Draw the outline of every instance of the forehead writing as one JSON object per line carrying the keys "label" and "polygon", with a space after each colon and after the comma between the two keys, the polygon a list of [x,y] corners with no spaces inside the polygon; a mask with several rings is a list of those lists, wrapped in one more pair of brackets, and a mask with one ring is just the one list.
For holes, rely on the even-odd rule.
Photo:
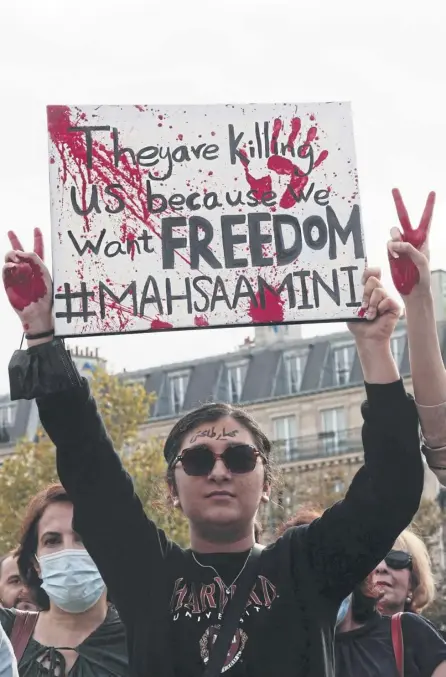
{"label": "forehead writing", "polygon": [[208,428],[201,429],[193,434],[189,440],[189,443],[194,443],[198,439],[206,438],[210,439],[223,440],[231,439],[237,436],[240,430],[236,429],[228,430],[224,427],[221,431],[217,432],[216,433],[215,426],[207,427]]}

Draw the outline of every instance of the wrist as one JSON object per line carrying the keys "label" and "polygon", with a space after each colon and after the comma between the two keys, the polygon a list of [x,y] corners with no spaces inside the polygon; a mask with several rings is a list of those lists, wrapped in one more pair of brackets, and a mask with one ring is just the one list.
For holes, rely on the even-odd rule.
{"label": "wrist", "polygon": [[380,341],[366,340],[357,341],[357,349],[362,368],[364,379],[368,384],[386,384],[399,380],[400,376],[391,350],[390,339]]}
{"label": "wrist", "polygon": [[49,335],[34,339],[30,338],[27,339],[28,347],[32,347],[44,343],[53,341],[54,335],[54,325],[53,318],[51,315],[48,317],[39,317],[23,322],[23,330],[26,336],[38,336],[43,334],[47,334]]}
{"label": "wrist", "polygon": [[434,301],[432,292],[431,288],[423,292],[411,293],[408,297],[403,297],[407,316],[411,313],[417,313],[417,314],[421,311],[428,311],[434,307]]}

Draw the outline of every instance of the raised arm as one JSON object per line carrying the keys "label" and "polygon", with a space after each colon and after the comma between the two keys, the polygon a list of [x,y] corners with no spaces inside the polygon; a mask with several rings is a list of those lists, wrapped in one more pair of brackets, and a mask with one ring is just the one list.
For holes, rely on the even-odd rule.
{"label": "raised arm", "polygon": [[5,287],[10,301],[19,316],[28,339],[28,351],[16,351],[10,364],[11,399],[31,399],[36,397],[42,424],[56,446],[58,474],[74,506],[74,526],[97,565],[113,600],[125,621],[128,605],[135,605],[135,600],[144,599],[146,605],[159,602],[165,606],[165,600],[156,600],[163,590],[162,575],[165,556],[172,545],[146,516],[139,500],[135,493],[131,479],[124,469],[107,434],[86,380],[81,378],[61,340],[54,338],[51,312],[52,286],[50,275],[42,260],[41,234],[36,232],[35,253],[25,253],[14,234],[9,235],[14,249],[7,255],[3,275]]}
{"label": "raised arm", "polygon": [[[391,548],[398,535],[410,522],[418,508],[422,492],[424,476],[419,443],[418,419],[414,401],[406,393],[391,353],[390,338],[399,315],[399,308],[381,287],[379,270],[370,270],[367,274],[364,300],[368,321],[351,323],[350,329],[354,335],[364,374],[367,400],[362,407],[364,422],[363,428],[364,464],[354,478],[344,499],[325,511],[323,515],[308,526],[306,533],[306,545],[311,568],[321,592],[338,603],[375,568]],[[296,541],[302,538],[296,530]]]}
{"label": "raised arm", "polygon": [[[403,233],[396,227],[391,230],[392,239],[388,244],[389,260],[395,286],[402,296],[406,310],[409,351],[413,387],[424,439],[423,451],[429,465],[442,484],[446,485],[446,372],[444,366],[437,332],[429,264],[429,245],[428,238],[434,203],[434,194],[429,197],[420,225],[416,230],[412,228],[399,192],[394,190],[395,201]],[[404,286],[401,281],[408,278],[412,281]]]}

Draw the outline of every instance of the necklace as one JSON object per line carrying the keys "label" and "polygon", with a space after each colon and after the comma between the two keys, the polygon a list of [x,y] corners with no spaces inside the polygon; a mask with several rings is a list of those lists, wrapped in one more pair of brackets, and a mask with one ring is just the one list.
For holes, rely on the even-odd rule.
{"label": "necklace", "polygon": [[197,565],[203,568],[208,568],[214,571],[216,575],[223,583],[225,587],[225,592],[229,597],[231,590],[232,586],[234,585],[241,575],[245,568],[252,551],[252,546],[241,569],[235,578],[228,587],[216,569],[211,565],[205,565],[198,561],[193,551],[191,551],[192,557]]}

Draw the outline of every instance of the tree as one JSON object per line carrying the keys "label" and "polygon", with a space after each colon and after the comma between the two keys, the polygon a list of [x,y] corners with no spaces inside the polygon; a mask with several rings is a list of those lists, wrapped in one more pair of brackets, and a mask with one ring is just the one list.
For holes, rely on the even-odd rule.
{"label": "tree", "polygon": [[[188,530],[186,521],[178,510],[169,509],[165,496],[165,465],[162,452],[162,441],[157,439],[141,439],[140,426],[147,421],[154,397],[146,392],[141,384],[128,383],[99,369],[94,372],[90,385],[109,434],[128,471],[132,477],[137,491],[147,512],[168,535],[184,546],[188,543]],[[0,468],[0,555],[16,546],[25,509],[30,499],[40,490],[58,480],[55,464],[54,446],[40,428],[34,441],[22,440],[18,442],[12,455],[5,460]]]}
{"label": "tree", "polygon": [[[295,467],[289,467],[280,477],[269,508],[268,520],[272,529],[276,528],[294,514],[303,505],[311,505],[325,509],[343,498],[350,484],[353,477],[359,468],[358,463],[351,463],[344,460],[328,467],[322,465],[303,471]],[[415,529],[426,541],[434,561],[437,559],[438,539],[442,521],[442,513],[437,501],[422,499],[419,510],[415,516],[412,525]]]}

